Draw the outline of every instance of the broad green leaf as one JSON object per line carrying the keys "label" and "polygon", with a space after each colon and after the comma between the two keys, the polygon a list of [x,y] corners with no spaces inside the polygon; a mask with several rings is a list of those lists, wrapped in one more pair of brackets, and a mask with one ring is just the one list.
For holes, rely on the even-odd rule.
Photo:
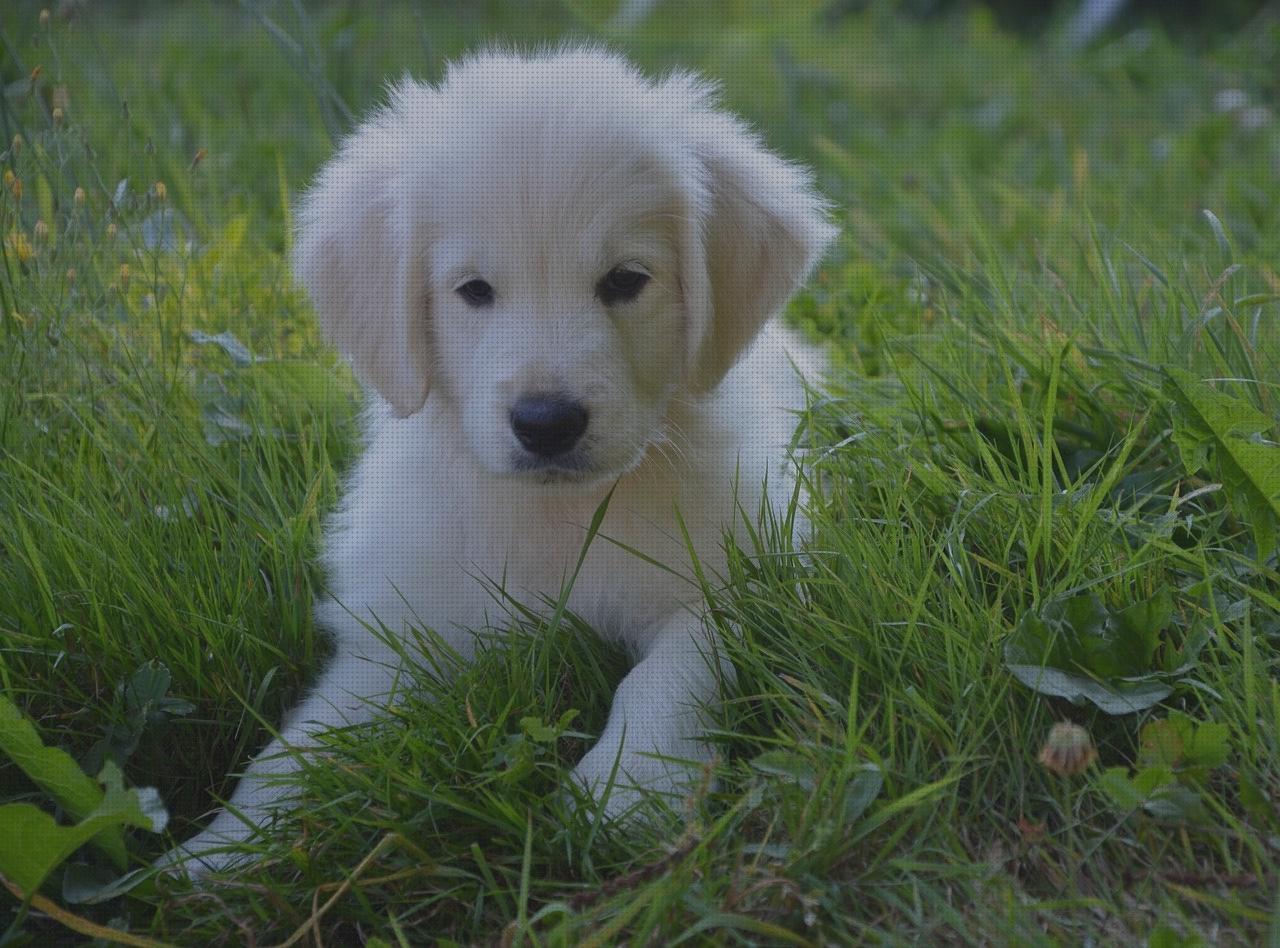
{"label": "broad green leaf", "polygon": [[[58,748],[45,747],[33,725],[7,697],[0,693],[0,748],[27,776],[31,781],[47,793],[74,818],[83,819],[102,802],[103,792],[97,783],[85,773],[71,756]],[[122,869],[127,863],[127,853],[121,831],[108,825],[96,844]]]}
{"label": "broad green leaf", "polygon": [[49,794],[74,817],[83,817],[101,801],[103,791],[93,779],[84,773],[69,755],[57,748],[46,747],[39,738],[34,726],[6,696],[0,693],[0,747],[34,783]]}
{"label": "broad green leaf", "polygon": [[1122,812],[1130,812],[1139,808],[1143,801],[1143,794],[1129,778],[1126,768],[1116,767],[1105,770],[1095,781],[1095,785],[1111,802],[1114,808]]}
{"label": "broad green leaf", "polygon": [[1179,782],[1171,769],[1165,766],[1155,766],[1141,769],[1131,779],[1123,768],[1109,768],[1095,782],[1095,787],[1108,797],[1114,808],[1122,813],[1131,813],[1140,808],[1155,817],[1193,822],[1203,820],[1206,812],[1198,793],[1189,786]]}
{"label": "broad green leaf", "polygon": [[1198,788],[1210,769],[1226,762],[1228,730],[1218,723],[1197,721],[1184,713],[1175,711],[1165,718],[1148,722],[1141,731],[1138,771],[1130,778],[1122,768],[1111,768],[1096,784],[1122,812],[1131,812],[1139,806],[1148,813],[1159,818],[1195,822],[1203,821],[1208,815]]}
{"label": "broad green leaf", "polygon": [[770,750],[759,755],[751,761],[751,767],[762,773],[785,778],[806,790],[812,790],[816,785],[816,774],[812,763],[801,755],[785,750]]}
{"label": "broad green leaf", "polygon": [[1133,785],[1144,798],[1149,797],[1154,794],[1161,788],[1174,782],[1176,778],[1172,768],[1164,765],[1156,765],[1139,769],[1132,779]]}
{"label": "broad green leaf", "polygon": [[1151,598],[1117,611],[1110,610],[1095,595],[1085,594],[1049,601],[1036,613],[1026,612],[1005,644],[1005,665],[1018,680],[1039,693],[1064,698],[1075,703],[1089,701],[1110,715],[1138,712],[1159,702],[1170,694],[1174,687],[1163,678],[1164,669],[1155,664],[1164,630],[1173,620],[1172,596],[1164,589]]}
{"label": "broad green leaf", "polygon": [[150,660],[139,667],[131,677],[126,688],[126,700],[129,710],[148,718],[155,716],[183,716],[195,710],[195,706],[187,700],[166,696],[172,679],[167,665],[155,660]]}
{"label": "broad green leaf", "polygon": [[1153,788],[1141,805],[1145,811],[1158,818],[1194,822],[1202,821],[1207,814],[1199,794],[1189,786],[1175,782],[1166,782]]}
{"label": "broad green leaf", "polygon": [[1088,701],[1109,715],[1119,715],[1133,713],[1154,706],[1173,692],[1173,686],[1159,680],[1134,682],[1119,681],[1106,683],[1057,669],[1030,665],[1007,664],[1008,670],[1022,683],[1038,693],[1066,699],[1076,704]]}
{"label": "broad green leaf", "polygon": [[1280,521],[1280,448],[1262,438],[1275,432],[1277,422],[1246,402],[1219,392],[1187,371],[1174,368],[1165,368],[1165,390],[1175,404],[1173,438],[1188,472],[1193,474],[1208,466],[1211,456],[1216,465],[1216,472],[1233,507],[1252,529],[1259,557],[1265,559],[1275,548],[1277,526]]}
{"label": "broad green leaf", "polygon": [[1149,722],[1142,729],[1140,741],[1139,762],[1143,767],[1160,766],[1174,767],[1182,760],[1189,734],[1174,714],[1168,718]]}
{"label": "broad green leaf", "polygon": [[547,743],[554,742],[560,733],[556,726],[545,722],[539,717],[522,717],[519,722],[522,731],[531,739],[539,743]]}
{"label": "broad green leaf", "polygon": [[857,820],[881,792],[883,785],[883,774],[877,765],[869,763],[858,766],[855,775],[845,788],[844,815],[846,824]]}
{"label": "broad green leaf", "polygon": [[1184,750],[1184,766],[1191,768],[1211,769],[1224,765],[1229,754],[1229,729],[1225,724],[1214,722],[1203,722],[1196,726]]}
{"label": "broad green leaf", "polygon": [[1148,674],[1153,671],[1152,662],[1159,640],[1159,633],[1173,611],[1167,591],[1152,599],[1117,613],[1108,610],[1096,596],[1087,594],[1052,600],[1044,604],[1040,612],[1024,614],[1010,642],[1007,659],[1022,664],[1042,664],[1073,672],[1084,671],[1100,679]]}
{"label": "broad green leaf", "polygon": [[1113,614],[1113,620],[1118,629],[1118,641],[1132,643],[1132,657],[1137,668],[1151,669],[1160,641],[1160,633],[1171,624],[1173,617],[1173,601],[1170,591],[1166,588],[1158,591],[1151,599],[1131,605]]}
{"label": "broad green leaf", "polygon": [[97,904],[115,899],[127,893],[154,876],[154,868],[149,865],[136,868],[121,875],[101,867],[78,864],[69,864],[62,875],[62,899],[69,904]]}
{"label": "broad green leaf", "polygon": [[89,772],[99,772],[104,761],[109,758],[122,767],[135,750],[146,728],[163,721],[169,717],[190,714],[196,707],[183,699],[166,696],[171,676],[166,665],[154,659],[141,664],[128,681],[116,686],[124,703],[124,720],[110,723],[103,737],[92,746],[81,761],[82,767]]}
{"label": "broad green leaf", "polygon": [[155,790],[148,788],[125,788],[118,768],[108,761],[101,776],[104,791],[99,802],[74,825],[60,825],[51,815],[31,804],[17,803],[0,806],[0,873],[28,892],[38,889],[50,872],[85,844],[108,831],[119,837],[124,826],[130,825],[156,832],[162,831],[167,821],[167,814]]}

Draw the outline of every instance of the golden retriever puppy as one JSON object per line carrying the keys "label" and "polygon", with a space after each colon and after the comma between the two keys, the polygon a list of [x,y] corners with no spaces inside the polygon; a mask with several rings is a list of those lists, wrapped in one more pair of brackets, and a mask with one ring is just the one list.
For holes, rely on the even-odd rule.
{"label": "golden retriever puppy", "polygon": [[485,50],[451,66],[438,87],[407,80],[342,145],[300,204],[294,263],[326,333],[378,398],[367,415],[367,446],[327,527],[323,555],[329,594],[315,605],[318,622],[335,638],[335,654],[310,693],[244,775],[228,807],[169,860],[195,858],[198,873],[230,864],[225,846],[252,836],[284,792],[272,777],[294,770],[320,730],[369,720],[394,687],[400,661],[386,638],[429,628],[465,657],[474,650],[474,630],[502,623],[503,610],[479,576],[501,581],[508,593],[531,603],[560,594],[577,568],[592,517],[612,489],[606,515],[573,581],[566,606],[633,651],[637,663],[618,688],[604,733],[573,771],[608,819],[629,813],[645,793],[679,797],[708,756],[701,714],[717,696],[721,669],[711,653],[678,511],[705,574],[724,569],[723,535],[764,501],[782,508],[790,498],[786,451],[805,394],[780,328],[768,327],[836,233],[806,171],[770,152],[747,126],[718,107],[712,86],[685,72],[653,80],[601,47],[570,47],[530,54]]}

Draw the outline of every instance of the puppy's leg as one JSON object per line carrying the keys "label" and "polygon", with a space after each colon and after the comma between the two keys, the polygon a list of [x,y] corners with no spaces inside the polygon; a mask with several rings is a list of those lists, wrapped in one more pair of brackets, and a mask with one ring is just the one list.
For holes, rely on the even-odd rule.
{"label": "puppy's leg", "polygon": [[339,639],[337,655],[323,672],[310,694],[290,715],[280,733],[249,765],[229,802],[201,833],[165,854],[156,864],[171,869],[184,862],[186,871],[196,877],[232,867],[248,857],[234,853],[214,851],[251,839],[269,819],[273,808],[289,794],[291,788],[281,783],[280,778],[300,769],[299,754],[308,753],[317,746],[316,735],[324,730],[368,722],[385,703],[399,672],[397,655],[363,629],[358,647]]}
{"label": "puppy's leg", "polygon": [[712,752],[701,736],[707,724],[703,709],[718,700],[720,679],[733,680],[733,668],[726,659],[713,657],[710,639],[698,618],[684,614],[670,621],[654,639],[647,651],[618,687],[603,736],[574,769],[574,775],[598,800],[608,793],[603,812],[610,820],[628,813],[641,798],[641,789],[664,794],[673,805],[696,786],[702,765],[712,760]]}

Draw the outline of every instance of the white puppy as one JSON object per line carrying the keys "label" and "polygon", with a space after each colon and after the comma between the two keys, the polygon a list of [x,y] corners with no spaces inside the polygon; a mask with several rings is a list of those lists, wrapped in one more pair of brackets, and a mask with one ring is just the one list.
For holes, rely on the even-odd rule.
{"label": "white puppy", "polygon": [[293,770],[319,730],[368,720],[396,684],[397,654],[371,627],[407,637],[412,627],[432,629],[465,657],[473,650],[473,630],[501,623],[502,610],[479,577],[489,577],[526,603],[557,596],[574,575],[593,516],[612,488],[607,513],[572,585],[566,604],[603,634],[629,644],[639,660],[617,691],[606,729],[573,773],[614,818],[635,805],[641,789],[679,795],[709,751],[700,738],[699,708],[716,698],[718,685],[695,584],[647,561],[692,573],[677,510],[706,575],[724,569],[723,532],[766,499],[777,508],[788,503],[786,448],[805,397],[778,329],[760,330],[782,308],[835,234],[806,171],[771,154],[741,122],[716,108],[713,88],[684,72],[651,81],[610,52],[580,47],[530,55],[485,51],[452,66],[437,88],[407,80],[345,142],[301,203],[294,268],[317,306],[321,327],[384,402],[370,412],[368,445],[327,532],[323,558],[331,595],[316,604],[318,621],[335,637],[336,655],[273,742],[250,766],[225,811],[170,858],[198,854],[201,870],[228,864],[210,849],[250,837],[285,790],[265,778]]}

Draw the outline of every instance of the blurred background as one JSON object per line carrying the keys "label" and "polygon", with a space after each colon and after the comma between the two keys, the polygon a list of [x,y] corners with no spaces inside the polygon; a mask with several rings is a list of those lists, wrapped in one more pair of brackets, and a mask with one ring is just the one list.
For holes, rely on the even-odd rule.
{"label": "blurred background", "polygon": [[[1149,214],[1129,214],[1131,208],[1223,205],[1245,240],[1259,239],[1274,215],[1273,186],[1280,157],[1274,108],[1280,88],[1276,7],[1254,0],[1160,2],[1156,0],[968,3],[961,0],[825,0],[682,2],[655,0],[476,0],[417,3],[300,2],[180,3],[62,1],[56,4],[5,3],[0,71],[10,105],[0,116],[6,140],[18,131],[12,118],[37,66],[45,71],[37,89],[52,108],[58,95],[100,153],[103,178],[126,177],[141,145],[197,227],[242,212],[279,225],[290,193],[303,186],[342,131],[380,96],[384,83],[404,73],[436,79],[446,59],[485,41],[528,43],[586,36],[616,45],[650,69],[691,65],[722,81],[727,102],[761,127],[772,144],[822,167],[825,188],[879,239],[910,239],[926,197],[960,174],[982,191],[1001,182],[1039,200],[1078,199],[1082,175],[1101,186],[1088,196],[1099,221],[1138,236]],[[1251,155],[1259,181],[1221,171],[1238,152]],[[71,28],[59,30],[53,48],[38,19],[42,7]],[[203,155],[197,175],[184,174],[197,152]]]}
{"label": "blurred background", "polygon": [[0,68],[6,91],[0,129],[11,140],[26,100],[41,97],[46,112],[60,105],[91,145],[104,192],[121,180],[165,180],[173,219],[207,242],[235,221],[239,239],[278,252],[286,245],[289,204],[342,134],[403,73],[434,80],[448,59],[484,42],[527,44],[585,38],[616,45],[646,68],[693,67],[721,82],[727,103],[757,125],[774,146],[817,167],[822,188],[839,205],[847,236],[840,300],[808,315],[815,328],[857,341],[857,321],[835,318],[837,306],[875,301],[881,319],[918,315],[920,269],[949,264],[972,270],[978,247],[999,248],[1005,263],[1039,269],[1049,261],[1064,279],[1083,260],[1077,250],[1095,224],[1154,258],[1211,246],[1217,237],[1200,212],[1211,208],[1245,262],[1259,261],[1268,274],[1280,253],[1280,52],[1280,21],[1275,3],[1130,0],[971,3],[960,0],[721,0],[699,4],[654,0],[446,0],[424,3],[382,2],[102,3],[65,0],[50,8],[27,2],[8,3],[0,17],[5,40]]}

